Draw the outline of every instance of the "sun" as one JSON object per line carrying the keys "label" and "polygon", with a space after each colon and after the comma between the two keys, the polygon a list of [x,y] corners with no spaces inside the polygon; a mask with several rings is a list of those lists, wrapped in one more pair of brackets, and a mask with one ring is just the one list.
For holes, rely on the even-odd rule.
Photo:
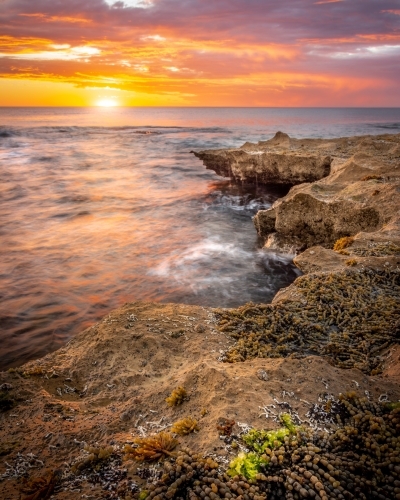
{"label": "sun", "polygon": [[111,107],[118,106],[118,102],[112,98],[103,98],[98,101],[97,101],[96,105],[102,107]]}

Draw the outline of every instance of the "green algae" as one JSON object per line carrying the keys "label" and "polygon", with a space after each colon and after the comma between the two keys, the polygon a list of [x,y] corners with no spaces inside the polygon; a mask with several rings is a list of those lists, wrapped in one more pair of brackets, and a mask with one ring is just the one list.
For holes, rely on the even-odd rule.
{"label": "green algae", "polygon": [[246,454],[246,453],[241,452],[235,459],[231,461],[227,474],[232,477],[239,476],[243,476],[249,480],[255,480],[262,466],[268,464],[268,460],[260,456],[256,453],[252,452]]}
{"label": "green algae", "polygon": [[294,425],[289,414],[282,414],[280,418],[284,426],[276,430],[260,430],[252,429],[246,434],[241,437],[248,447],[258,453],[263,453],[268,449],[278,448],[285,443],[285,439],[292,435],[296,435],[298,427]]}

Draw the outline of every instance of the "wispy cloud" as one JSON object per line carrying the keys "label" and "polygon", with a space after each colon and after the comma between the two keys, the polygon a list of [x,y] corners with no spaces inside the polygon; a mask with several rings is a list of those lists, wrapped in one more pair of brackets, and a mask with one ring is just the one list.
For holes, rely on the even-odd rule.
{"label": "wispy cloud", "polygon": [[106,3],[112,7],[117,8],[148,8],[153,6],[153,2],[149,0],[105,0]]}
{"label": "wispy cloud", "polygon": [[345,1],[343,0],[321,0],[313,3],[316,5],[320,5],[324,4],[337,3]]}
{"label": "wispy cloud", "polygon": [[20,16],[25,17],[32,18],[43,22],[64,23],[85,24],[90,23],[91,20],[80,17],[49,15],[41,13],[21,13]]}
{"label": "wispy cloud", "polygon": [[383,45],[379,46],[373,46],[367,47],[357,48],[351,51],[343,52],[334,52],[330,54],[330,57],[342,59],[366,58],[386,56],[400,56],[400,45]]}
{"label": "wispy cloud", "polygon": [[166,40],[166,38],[162,36],[155,34],[157,35],[152,35],[142,36],[141,39],[143,41],[147,41],[162,42]]}
{"label": "wispy cloud", "polygon": [[400,16],[400,9],[389,9],[387,10],[383,10],[380,12],[384,13],[388,13]]}
{"label": "wispy cloud", "polygon": [[41,51],[40,50],[21,52],[6,52],[4,53],[0,52],[0,59],[5,57],[20,60],[34,60],[41,61],[39,60],[50,61],[67,61],[82,60],[89,61],[91,57],[99,55],[101,51],[95,47],[87,46],[83,46],[71,47],[67,44],[60,45],[56,44],[53,44],[48,47],[53,50]]}

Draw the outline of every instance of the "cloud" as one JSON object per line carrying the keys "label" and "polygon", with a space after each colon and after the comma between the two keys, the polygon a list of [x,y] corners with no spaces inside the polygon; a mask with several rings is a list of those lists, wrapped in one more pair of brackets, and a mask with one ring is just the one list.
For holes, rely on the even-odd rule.
{"label": "cloud", "polygon": [[136,64],[132,67],[137,71],[143,73],[148,73],[149,71],[149,67],[145,65],[141,64]]}
{"label": "cloud", "polygon": [[388,10],[383,10],[380,12],[384,13],[388,13],[400,16],[400,9],[390,9]]}
{"label": "cloud", "polygon": [[113,7],[120,8],[148,8],[153,6],[153,2],[149,0],[116,0],[105,0],[105,2],[109,5]]}
{"label": "cloud", "polygon": [[6,52],[4,53],[0,52],[0,59],[5,57],[20,60],[34,60],[38,61],[42,60],[53,61],[57,61],[88,60],[92,57],[101,54],[100,50],[94,47],[88,46],[80,46],[72,47],[68,44],[53,44],[48,47],[54,50],[49,50],[45,51],[41,50],[37,51],[21,52]]}
{"label": "cloud", "polygon": [[[260,97],[264,91],[287,97],[287,103],[299,102],[305,97],[306,89],[314,89],[315,96],[308,92],[306,102],[325,99],[330,84],[336,95],[352,93],[356,85],[370,89],[370,98],[377,100],[385,88],[394,89],[398,79],[400,34],[395,0],[284,0],[221,0],[214,2],[203,0],[119,0],[70,0],[63,2],[47,0],[7,0],[1,4],[0,19],[3,34],[0,38],[0,77],[19,78],[23,75],[33,79],[69,82],[74,85],[89,87],[108,85],[128,91],[139,90],[147,95],[171,93],[192,94],[206,104],[213,101],[217,95],[222,102],[240,103],[255,102],[248,92],[258,96],[256,102],[266,102]],[[400,106],[400,91],[390,91],[396,102]],[[239,90],[244,94],[238,101]]]}
{"label": "cloud", "polygon": [[320,5],[324,4],[337,3],[345,1],[343,0],[321,0],[313,3],[316,5]]}
{"label": "cloud", "polygon": [[31,18],[42,21],[43,22],[64,23],[85,24],[90,23],[90,20],[80,17],[65,16],[49,15],[51,16],[41,13],[21,13],[20,16]]}
{"label": "cloud", "polygon": [[343,59],[366,58],[373,58],[384,56],[400,56],[400,45],[383,45],[381,46],[373,46],[358,48],[352,51],[344,52],[334,52],[329,55],[333,58]]}
{"label": "cloud", "polygon": [[148,35],[146,36],[142,36],[141,39],[143,41],[149,41],[162,42],[166,40],[166,38],[159,35]]}

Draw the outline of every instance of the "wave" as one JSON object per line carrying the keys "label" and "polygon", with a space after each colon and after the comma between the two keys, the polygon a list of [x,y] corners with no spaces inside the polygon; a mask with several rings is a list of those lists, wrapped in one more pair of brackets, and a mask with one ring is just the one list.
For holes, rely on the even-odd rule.
{"label": "wave", "polygon": [[0,138],[8,138],[12,137],[16,135],[13,129],[8,128],[0,126]]}
{"label": "wave", "polygon": [[50,162],[54,160],[54,157],[50,156],[41,156],[37,157],[32,157],[32,161],[46,162]]}
{"label": "wave", "polygon": [[[214,193],[215,198],[214,203],[217,207],[223,206],[239,212],[248,212],[255,213],[259,210],[266,209],[270,207],[272,203],[268,203],[266,199],[254,199],[249,196],[243,195],[228,195],[222,194],[218,193]],[[204,209],[209,209],[209,205],[205,205]]]}
{"label": "wave", "polygon": [[384,124],[370,124],[370,126],[378,128],[393,130],[399,130],[400,128],[400,123],[388,123]]}
{"label": "wave", "polygon": [[91,212],[86,210],[81,210],[83,211],[73,212],[61,212],[53,214],[48,217],[50,219],[71,219],[90,216],[93,214]]}
{"label": "wave", "polygon": [[[241,260],[244,261],[252,259],[252,252],[246,250],[239,247],[233,243],[226,243],[213,239],[208,239],[189,247],[178,253],[174,252],[161,261],[158,266],[148,271],[148,275],[159,276],[172,276],[181,281],[186,280],[192,280],[194,273],[198,273],[197,280],[203,281],[208,279],[204,273],[206,268],[210,269],[215,264],[217,259],[226,263],[226,259],[237,262]],[[217,281],[221,279],[221,275],[214,275]]]}
{"label": "wave", "polygon": [[73,133],[97,133],[120,132],[132,132],[133,134],[145,136],[157,135],[165,133],[169,134],[174,133],[178,134],[183,132],[196,133],[217,133],[232,134],[231,130],[220,127],[192,127],[170,126],[159,126],[146,125],[142,126],[69,126],[65,127],[55,126],[41,126],[25,127],[21,126],[12,128],[0,127],[0,136],[5,138],[32,133],[58,133],[62,134]]}
{"label": "wave", "polygon": [[[231,133],[231,130],[227,129],[223,127],[195,127],[173,126],[148,125],[138,126],[128,126],[97,126],[77,127],[73,127],[75,128],[86,129],[95,131],[99,130],[122,131],[132,131],[136,133],[143,134],[160,133],[163,131],[171,132],[176,131],[179,133],[183,131],[193,132],[218,133]],[[48,128],[46,127],[40,127],[43,128]]]}

